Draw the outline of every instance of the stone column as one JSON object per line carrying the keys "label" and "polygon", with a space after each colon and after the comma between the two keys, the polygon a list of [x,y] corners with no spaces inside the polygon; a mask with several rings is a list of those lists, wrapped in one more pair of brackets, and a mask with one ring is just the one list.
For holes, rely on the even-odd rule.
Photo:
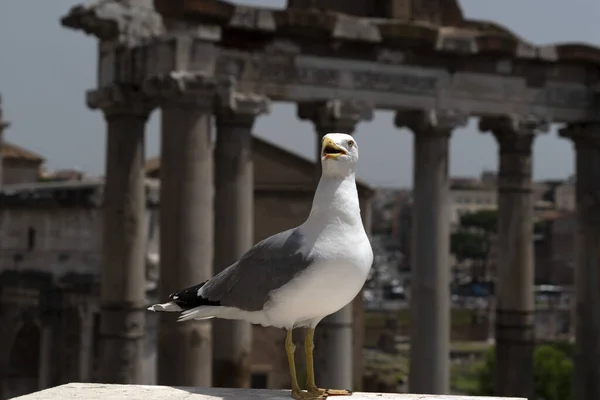
{"label": "stone column", "polygon": [[133,90],[123,87],[109,87],[101,90],[88,92],[87,99],[89,107],[103,110],[107,125],[106,167],[103,207],[103,265],[101,287],[101,357],[99,371],[100,382],[111,383],[134,384],[143,383],[143,360],[146,305],[145,286],[146,207],[144,167],[145,160],[144,151],[145,126],[153,105]]}
{"label": "stone column", "polygon": [[[215,246],[214,271],[215,275],[239,259],[254,243],[254,185],[252,147],[252,128],[257,115],[270,111],[270,101],[261,96],[237,93],[228,91],[220,96],[216,111],[217,134],[215,152]],[[213,367],[213,385],[217,387],[227,387],[250,388],[251,381],[252,326],[247,322],[215,319],[213,323],[213,334],[220,339],[214,342]]]}
{"label": "stone column", "polygon": [[6,128],[10,125],[7,121],[4,121],[3,116],[2,102],[2,98],[0,94],[0,189],[1,189],[3,181],[3,160],[2,156],[3,140],[3,133]]}
{"label": "stone column", "polygon": [[[91,369],[93,364],[93,349],[94,345],[93,341],[94,327],[94,314],[89,305],[86,304],[79,307],[80,319],[81,323],[80,328],[79,366],[79,381],[83,382],[87,382],[91,381],[92,373]],[[148,384],[146,374],[144,374],[143,383]]]}
{"label": "stone column", "polygon": [[298,104],[297,113],[299,119],[312,121],[315,127],[316,139],[316,170],[317,182],[321,174],[321,143],[323,136],[329,133],[344,133],[352,135],[354,132],[357,124],[362,121],[370,121],[373,117],[373,108],[367,104],[355,101],[334,99],[335,100],[300,103]]}
{"label": "stone column", "polygon": [[547,123],[515,117],[488,117],[480,119],[479,128],[482,132],[491,132],[495,136],[499,146],[498,200],[498,252],[496,286],[495,339],[496,343],[496,384],[498,395],[533,398],[533,357],[535,333],[534,328],[534,305],[533,226],[532,164],[532,145],[536,131],[548,130]]}
{"label": "stone column", "polygon": [[467,125],[467,115],[444,111],[421,111],[407,110],[397,112],[395,119],[396,126],[409,128],[414,133],[414,148],[413,191],[414,201],[412,225],[410,325],[410,363],[409,390],[414,393],[449,394],[450,295],[449,234],[449,220],[448,199],[449,185],[448,174],[449,142],[452,131],[457,127]]}
{"label": "stone column", "polygon": [[[323,319],[315,331],[315,340],[314,358],[316,382],[321,387],[344,389],[350,389],[354,388],[353,372],[353,302],[339,311]],[[367,121],[372,119],[373,109],[366,104],[350,101],[336,99],[328,101],[304,103],[298,104],[297,114],[300,119],[313,121],[317,135],[316,148],[315,176],[317,183],[321,175],[321,138],[328,133],[340,133],[353,134],[356,126],[362,120]]]}
{"label": "stone column", "polygon": [[40,355],[39,376],[38,385],[40,391],[51,387],[52,365],[52,326],[48,325],[42,325],[41,329],[40,346]]}
{"label": "stone column", "polygon": [[570,138],[574,143],[576,154],[576,187],[577,221],[575,281],[576,307],[575,320],[575,333],[576,337],[575,350],[574,398],[578,400],[591,400],[600,398],[600,277],[599,269],[600,261],[600,124],[596,123],[569,125],[559,132],[562,137]]}
{"label": "stone column", "polygon": [[[149,95],[156,96],[160,102],[162,109],[160,178],[161,182],[160,205],[160,279],[159,288],[160,298],[166,298],[175,291],[206,281],[212,276],[213,246],[213,168],[211,130],[215,85],[202,77],[189,74],[173,75],[146,82],[146,89]],[[193,320],[177,324],[175,313],[160,313],[158,327],[158,385],[210,387],[212,383],[212,349],[211,322]]]}

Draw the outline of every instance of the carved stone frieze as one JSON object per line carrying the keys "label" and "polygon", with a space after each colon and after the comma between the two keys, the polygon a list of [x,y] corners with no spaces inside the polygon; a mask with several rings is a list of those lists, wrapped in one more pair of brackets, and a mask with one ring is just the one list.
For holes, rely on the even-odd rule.
{"label": "carved stone frieze", "polygon": [[215,71],[217,75],[232,75],[237,78],[240,91],[262,92],[275,101],[281,100],[299,102],[320,100],[324,101],[333,98],[348,97],[373,104],[376,108],[396,110],[405,108],[426,109],[436,108],[445,109],[459,109],[472,115],[506,115],[511,113],[544,115],[553,120],[567,122],[597,118],[594,108],[596,95],[589,85],[548,80],[543,87],[530,87],[524,78],[510,75],[489,74],[458,71],[452,74],[443,69],[397,64],[403,60],[397,53],[392,65],[381,62],[370,62],[329,57],[317,57],[291,52],[267,52],[260,54],[220,49]]}
{"label": "carved stone frieze", "polygon": [[423,110],[402,110],[397,112],[395,118],[395,125],[400,128],[406,127],[417,135],[436,135],[449,136],[455,128],[467,126],[469,114],[455,110],[434,110],[425,111]]}
{"label": "carved stone frieze", "polygon": [[379,109],[458,109],[473,116],[532,115],[541,115],[557,122],[591,121],[599,118],[595,112],[597,101],[596,86],[548,79],[543,87],[531,87],[523,77],[458,71],[452,74],[443,69],[402,64],[402,55],[395,53],[385,54],[386,63],[315,56],[299,53],[303,49],[291,42],[280,41],[269,44],[263,53],[226,49],[213,42],[188,34],[172,33],[131,48],[124,46],[101,46],[99,68],[99,87],[112,86],[116,84],[143,85],[143,81],[167,75],[174,71],[213,77],[217,80],[233,78],[237,81],[236,91],[262,94],[274,101],[288,101],[301,103],[343,98],[351,98]]}
{"label": "carved stone frieze", "polygon": [[356,125],[361,121],[370,121],[373,117],[373,106],[369,104],[354,100],[337,99],[318,102],[307,102],[299,103],[297,107],[297,114],[300,119],[305,120],[309,120],[313,122],[318,132],[341,132],[351,134],[354,132]]}

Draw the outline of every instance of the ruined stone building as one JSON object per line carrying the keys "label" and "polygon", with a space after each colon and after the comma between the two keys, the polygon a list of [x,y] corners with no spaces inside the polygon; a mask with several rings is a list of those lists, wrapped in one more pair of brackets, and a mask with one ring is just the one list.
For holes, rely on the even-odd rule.
{"label": "ruined stone building", "polygon": [[[0,193],[0,325],[4,327],[0,331],[0,398],[4,399],[67,382],[94,380],[99,324],[98,299],[101,267],[102,197],[103,181],[68,182],[6,184]],[[149,217],[147,253],[149,261],[156,259],[157,229],[156,218],[158,186],[149,180],[147,184]],[[149,316],[146,359],[148,381],[152,380],[154,364],[153,334],[154,316]],[[156,287],[156,280],[148,275],[147,292],[150,301]]]}
{"label": "ruined stone building", "polygon": [[[0,329],[0,400],[67,382],[94,381],[97,364],[99,325],[99,293],[101,262],[103,180],[84,180],[57,182],[34,182],[6,185],[0,190],[0,325],[9,329]],[[301,223],[310,210],[314,188],[314,164],[260,139],[253,138],[255,173],[254,241]],[[282,351],[284,335],[279,329],[255,326],[253,335],[252,384],[257,387],[282,388],[288,385],[287,361]],[[160,160],[155,158],[146,162],[148,210],[146,291],[149,304],[157,296],[159,227],[158,200]],[[146,383],[155,384],[156,340],[156,314],[148,312],[145,355]],[[354,303],[354,357],[355,379],[360,380],[362,376],[362,354],[363,332],[362,303],[360,299]],[[367,227],[369,205],[373,190],[359,183],[359,193]],[[5,158],[5,162],[25,163],[32,156],[25,150],[21,150],[21,157]]]}
{"label": "ruined stone building", "polygon": [[4,184],[12,184],[37,181],[42,165],[45,161],[43,157],[29,150],[20,147],[9,142],[4,141],[0,148],[1,155],[0,162],[2,163],[0,181]]}

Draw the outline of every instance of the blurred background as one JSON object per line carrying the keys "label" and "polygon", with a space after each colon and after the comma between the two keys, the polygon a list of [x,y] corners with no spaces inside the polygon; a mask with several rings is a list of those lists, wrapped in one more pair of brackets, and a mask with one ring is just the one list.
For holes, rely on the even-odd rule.
{"label": "blurred background", "polygon": [[[0,400],[69,382],[100,380],[103,249],[103,203],[106,161],[106,123],[102,112],[88,108],[84,93],[96,86],[99,66],[98,38],[61,26],[61,20],[79,0],[3,0],[0,4],[0,125],[1,166],[0,179]],[[352,303],[353,361],[352,383],[357,391],[409,392],[410,324],[414,141],[410,130],[394,126],[394,112],[377,110],[371,120],[358,121],[354,134],[360,146],[359,193],[375,255],[374,267],[362,294]],[[494,394],[494,311],[498,253],[498,146],[492,134],[480,134],[476,118],[470,118],[466,126],[454,130],[450,142],[447,222],[450,228],[450,284],[451,331],[449,392],[457,394]],[[533,214],[534,328],[537,345],[534,355],[537,398],[566,399],[572,392],[574,321],[574,286],[576,211],[573,143],[557,136],[558,125],[552,124],[549,133],[537,137],[533,146]],[[275,102],[269,113],[258,115],[252,129],[252,156],[254,167],[252,243],[302,222],[310,209],[314,187],[315,140],[313,122],[298,118],[295,103]],[[600,4],[585,0],[539,2],[532,0],[458,0],[464,19],[493,21],[535,45],[571,42],[598,45]],[[159,300],[160,240],[161,117],[158,107],[149,116],[145,132],[144,183],[146,197],[143,293],[148,304]],[[254,326],[245,385],[257,388],[289,388],[289,380],[281,330]],[[163,384],[157,376],[158,316],[147,313],[143,335],[143,354],[134,355],[144,366],[138,383]],[[236,4],[285,10],[286,0],[231,1]]]}

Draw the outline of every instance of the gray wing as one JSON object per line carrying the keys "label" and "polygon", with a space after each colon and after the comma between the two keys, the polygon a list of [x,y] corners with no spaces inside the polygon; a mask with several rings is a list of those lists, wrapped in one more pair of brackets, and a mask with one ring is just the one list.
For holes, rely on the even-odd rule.
{"label": "gray wing", "polygon": [[307,252],[303,253],[301,249],[307,240],[298,228],[294,228],[276,234],[256,244],[237,262],[233,264],[206,282],[202,290],[202,296],[208,300],[218,302],[223,306],[235,307],[247,311],[260,311],[269,299],[270,293],[288,283],[295,275],[304,270],[314,261]]}

